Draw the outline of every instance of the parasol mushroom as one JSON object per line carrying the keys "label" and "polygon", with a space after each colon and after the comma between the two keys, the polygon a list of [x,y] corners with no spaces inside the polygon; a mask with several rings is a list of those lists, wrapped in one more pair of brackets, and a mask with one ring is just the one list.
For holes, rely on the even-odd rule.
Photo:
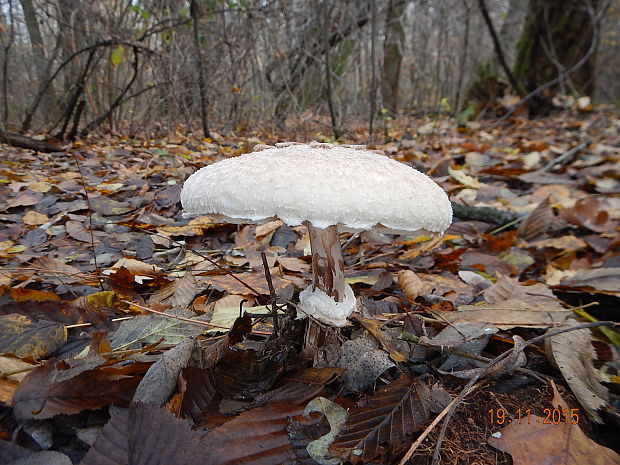
{"label": "parasol mushroom", "polygon": [[236,223],[264,223],[279,219],[290,226],[305,224],[308,228],[312,253],[313,283],[300,293],[300,307],[304,313],[333,326],[345,326],[347,317],[355,310],[355,298],[351,289],[344,279],[344,266],[338,232],[357,232],[373,229],[382,233],[397,233],[442,234],[452,221],[451,205],[445,192],[427,176],[404,164],[360,146],[336,146],[314,142],[309,144],[281,143],[274,146],[256,146],[255,152],[224,160],[204,167],[189,177],[183,186],[181,200],[185,217],[207,215],[217,221]]}

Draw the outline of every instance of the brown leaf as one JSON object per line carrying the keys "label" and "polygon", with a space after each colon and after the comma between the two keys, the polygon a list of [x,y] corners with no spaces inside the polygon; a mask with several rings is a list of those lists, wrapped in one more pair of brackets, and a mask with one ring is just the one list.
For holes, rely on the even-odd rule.
{"label": "brown leaf", "polygon": [[31,211],[27,212],[22,219],[25,225],[37,226],[41,225],[50,220],[48,216],[31,210]]}
{"label": "brown leaf", "polygon": [[620,464],[620,456],[613,451],[598,444],[587,437],[578,426],[569,421],[556,424],[552,422],[546,423],[549,419],[535,415],[530,415],[527,420],[514,421],[508,426],[501,429],[501,437],[499,438],[493,436],[488,438],[488,443],[492,446],[511,455],[515,465],[530,465],[551,464],[574,465],[615,465]]}
{"label": "brown leaf", "polygon": [[49,300],[38,302],[34,305],[32,301],[14,302],[10,302],[4,305],[0,306],[0,315],[5,315],[13,313],[23,315],[34,320],[44,320],[58,323],[62,325],[69,325],[89,322],[96,326],[102,326],[106,324],[108,320],[105,312],[100,308],[83,308],[70,302],[62,301],[53,301]]}
{"label": "brown leaf", "polygon": [[139,377],[120,376],[120,370],[107,366],[106,371],[98,370],[90,370],[84,371],[68,379],[62,379],[61,374],[70,367],[64,362],[58,362],[52,360],[32,371],[22,382],[17,389],[13,398],[14,413],[16,418],[21,420],[28,419],[47,419],[59,414],[73,414],[85,409],[96,409],[113,404],[124,406],[128,405],[139,382]]}
{"label": "brown leaf", "polygon": [[262,405],[267,403],[282,402],[286,402],[298,404],[303,404],[310,399],[317,396],[322,392],[326,385],[336,380],[342,373],[342,369],[331,367],[322,367],[320,368],[309,368],[290,376],[287,382],[281,386],[270,391],[257,395],[254,400],[254,405]]}
{"label": "brown leaf", "polygon": [[594,197],[590,197],[576,202],[573,207],[561,211],[559,216],[567,221],[571,223],[591,230],[598,233],[609,232],[618,226],[618,221],[610,221],[610,216],[606,209],[605,204]]}
{"label": "brown leaf", "polygon": [[3,377],[0,380],[0,403],[10,404],[13,397],[14,393],[20,383]]}
{"label": "brown leaf", "polygon": [[36,272],[39,277],[43,277],[47,280],[59,284],[67,284],[76,283],[88,279],[88,275],[80,270],[57,259],[46,257],[41,257],[33,262],[31,268]]}
{"label": "brown leaf", "polygon": [[389,353],[391,359],[395,362],[405,362],[406,358],[398,351],[390,340],[385,336],[381,330],[382,321],[364,318],[355,318],[379,343],[384,350]]}
{"label": "brown leaf", "polygon": [[26,193],[22,193],[22,194],[10,201],[6,206],[6,208],[18,207],[23,206],[30,206],[35,205],[40,202],[43,196],[39,193],[34,194]]}
{"label": "brown leaf", "polygon": [[103,196],[99,196],[90,198],[90,204],[92,209],[96,212],[103,216],[122,215],[129,212],[133,210],[133,209],[128,202],[120,202]]}
{"label": "brown leaf", "polygon": [[133,398],[133,402],[137,402],[150,404],[161,406],[166,402],[176,387],[179,374],[186,366],[189,359],[195,343],[194,339],[188,338],[173,348],[165,352],[158,361],[153,364],[142,379],[136,390]]}
{"label": "brown leaf", "polygon": [[424,284],[421,280],[416,273],[410,270],[401,270],[398,274],[398,281],[401,288],[406,298],[413,302],[420,295],[423,288],[424,288]]}
{"label": "brown leaf", "polygon": [[175,281],[175,289],[169,303],[173,306],[177,306],[187,308],[197,294],[197,284],[193,274],[188,271],[183,277]]}
{"label": "brown leaf", "polygon": [[181,410],[181,414],[191,416],[195,424],[199,424],[201,416],[206,411],[216,394],[215,385],[215,380],[213,376],[213,370],[210,368],[203,369],[192,367],[188,367],[183,370],[181,374],[186,383],[185,394],[184,392]]}
{"label": "brown leaf", "polygon": [[[600,383],[600,376],[594,365],[595,353],[592,343],[592,332],[588,329],[581,329],[556,335],[545,340],[545,350],[548,358],[562,374],[577,399],[596,423],[603,423],[597,411],[607,405],[609,401],[608,389]],[[577,321],[570,319],[564,323],[564,327],[577,326]],[[553,327],[551,331],[559,328]]]}
{"label": "brown leaf", "polygon": [[206,464],[215,463],[222,465],[244,464],[249,465],[280,464],[287,463],[295,459],[286,428],[288,418],[303,413],[303,407],[290,403],[279,402],[252,409],[242,413],[230,421],[212,431],[203,441],[203,457],[200,462]]}
{"label": "brown leaf", "polygon": [[[220,276],[208,276],[206,282],[233,294],[252,295],[252,291],[245,286],[230,275],[224,275]],[[269,289],[263,272],[250,272],[246,273],[235,274],[236,277],[253,288],[261,294],[265,295],[269,295]],[[276,275],[272,275],[272,279],[275,290],[277,291],[286,287],[290,282]]]}
{"label": "brown leaf", "polygon": [[350,414],[341,430],[329,448],[332,453],[353,463],[359,463],[386,456],[392,457],[405,449],[413,433],[421,428],[429,417],[430,413],[428,390],[424,384],[414,380],[411,375],[405,374],[389,385],[377,391],[375,395],[359,402],[354,408],[350,409]]}
{"label": "brown leaf", "polygon": [[281,358],[273,357],[269,359],[262,357],[253,350],[240,350],[228,349],[224,354],[214,370],[216,385],[222,396],[231,398],[240,394],[245,396],[258,394],[267,390],[272,386],[283,369]]}
{"label": "brown leaf", "polygon": [[545,235],[549,230],[554,220],[554,214],[548,197],[546,199],[539,203],[537,207],[522,221],[518,229],[519,236],[528,241],[532,241]]}
{"label": "brown leaf", "polygon": [[494,276],[501,275],[508,275],[517,274],[517,269],[513,266],[498,257],[499,256],[473,251],[468,251],[463,256],[461,260],[461,267],[470,267]]}
{"label": "brown leaf", "polygon": [[134,290],[136,283],[133,274],[125,267],[122,266],[117,269],[115,273],[109,275],[106,281],[112,290],[122,296],[135,298],[139,298],[138,293]]}
{"label": "brown leaf", "polygon": [[117,465],[121,464],[142,465],[193,465],[198,464],[211,465],[219,462],[205,458],[204,434],[192,431],[190,425],[185,421],[177,419],[165,409],[141,404],[134,404],[129,409],[116,413],[104,427],[96,441],[82,461],[82,465]]}
{"label": "brown leaf", "polygon": [[538,283],[530,286],[525,286],[521,284],[516,280],[502,275],[497,282],[483,292],[485,301],[491,304],[495,304],[510,300],[517,300],[537,306],[543,305],[548,309],[562,309],[562,307],[549,287],[543,284]]}
{"label": "brown leaf", "polygon": [[3,295],[7,290],[10,294],[12,299],[18,301],[44,301],[48,300],[61,301],[60,297],[54,293],[49,291],[43,291],[24,288],[13,288],[8,286],[0,285],[0,295]]}
{"label": "brown leaf", "polygon": [[620,293],[620,267],[612,267],[608,268],[603,268],[583,270],[568,271],[560,281],[560,285],[573,288],[588,288],[600,291],[606,291]]}
{"label": "brown leaf", "polygon": [[79,241],[89,243],[91,242],[91,236],[90,232],[86,230],[82,224],[76,221],[68,221],[64,224],[68,235]]}
{"label": "brown leaf", "polygon": [[566,235],[561,237],[544,239],[529,243],[520,245],[520,247],[534,247],[538,249],[551,248],[567,251],[574,251],[586,248],[588,244],[583,240],[572,235]]}

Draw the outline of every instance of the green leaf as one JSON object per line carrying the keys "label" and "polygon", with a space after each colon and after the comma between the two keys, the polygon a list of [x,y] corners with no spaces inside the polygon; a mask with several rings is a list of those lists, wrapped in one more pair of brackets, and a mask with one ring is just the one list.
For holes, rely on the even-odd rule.
{"label": "green leaf", "polygon": [[123,59],[124,55],[125,47],[121,45],[118,45],[112,52],[110,56],[110,60],[111,64],[115,67],[119,66]]}

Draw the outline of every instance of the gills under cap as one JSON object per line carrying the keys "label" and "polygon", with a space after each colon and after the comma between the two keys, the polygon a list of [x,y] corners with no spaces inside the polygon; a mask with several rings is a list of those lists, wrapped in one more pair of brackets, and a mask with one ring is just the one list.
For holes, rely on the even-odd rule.
{"label": "gills under cap", "polygon": [[185,217],[208,215],[215,219],[236,223],[264,223],[278,218],[293,227],[307,221],[319,229],[337,225],[341,231],[351,232],[374,229],[387,233],[403,233],[414,231],[442,233],[452,221],[452,208],[446,193],[429,177],[404,164],[360,146],[335,146],[320,143],[302,144],[285,143],[274,147],[262,147],[259,151],[224,160],[204,167],[189,177],[183,186],[181,200]]}

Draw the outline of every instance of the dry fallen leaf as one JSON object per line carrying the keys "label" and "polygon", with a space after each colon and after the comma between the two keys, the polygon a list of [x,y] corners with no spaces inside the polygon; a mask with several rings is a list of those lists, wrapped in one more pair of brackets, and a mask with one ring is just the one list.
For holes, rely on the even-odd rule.
{"label": "dry fallen leaf", "polygon": [[[566,404],[553,387],[556,394],[548,417],[542,417],[535,415],[521,417],[521,421],[513,421],[499,432],[488,438],[488,443],[492,446],[511,455],[515,465],[539,465],[543,464],[556,465],[620,465],[620,455],[611,450],[596,443],[584,434],[579,425],[579,418]],[[557,414],[565,411],[564,418]],[[560,422],[553,422],[557,418],[561,418]]]}
{"label": "dry fallen leaf", "polygon": [[545,235],[551,226],[554,220],[553,210],[551,208],[549,199],[547,198],[538,204],[538,206],[520,224],[518,230],[519,235],[524,239],[528,241],[532,241]]}
{"label": "dry fallen leaf", "polygon": [[43,224],[49,221],[49,216],[33,211],[28,211],[21,220],[27,225],[34,226],[38,226]]}
{"label": "dry fallen leaf", "polygon": [[[577,399],[586,410],[591,418],[598,423],[603,423],[597,411],[607,405],[609,400],[608,390],[600,382],[600,376],[593,364],[595,353],[592,344],[592,332],[588,329],[579,329],[554,336],[545,340],[545,347],[548,358],[562,374]],[[575,320],[569,319],[560,328],[574,326],[580,324]],[[551,331],[559,328],[551,328]]]}

